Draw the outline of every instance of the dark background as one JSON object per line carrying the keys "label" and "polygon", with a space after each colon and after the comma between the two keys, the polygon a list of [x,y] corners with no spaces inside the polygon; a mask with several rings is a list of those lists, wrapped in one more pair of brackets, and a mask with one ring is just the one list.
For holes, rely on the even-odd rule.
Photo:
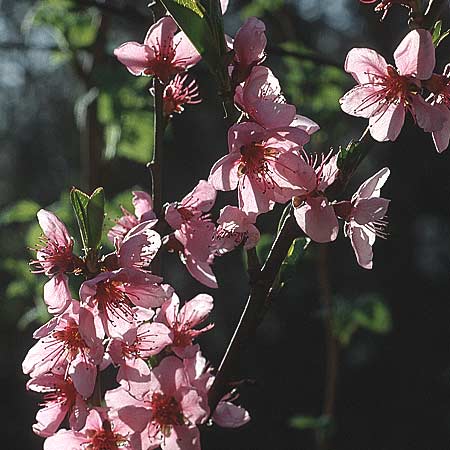
{"label": "dark background", "polygon": [[[84,156],[88,150],[104,154],[90,183],[104,185],[109,202],[107,225],[117,216],[119,203],[129,204],[131,188],[149,189],[149,177],[144,163],[150,159],[152,134],[151,99],[146,90],[148,79],[134,79],[111,55],[114,48],[126,40],[142,40],[151,21],[145,1],[105,1],[107,5],[126,12],[99,13],[96,8],[76,7],[77,2],[50,0],[40,2],[0,0],[0,245],[1,261],[0,371],[2,440],[4,449],[41,449],[43,441],[30,431],[39,398],[25,390],[26,377],[21,373],[21,362],[32,342],[32,331],[46,318],[41,298],[43,277],[30,275],[27,264],[39,233],[33,216],[39,206],[53,209],[75,230],[66,195],[73,184],[88,189],[89,179]],[[372,325],[358,327],[340,353],[332,450],[444,450],[450,443],[450,241],[450,153],[436,154],[430,135],[424,133],[409,119],[396,143],[373,143],[369,157],[359,169],[347,194],[351,195],[362,180],[388,165],[392,172],[382,194],[392,200],[389,210],[389,239],[375,242],[374,270],[368,271],[357,266],[349,241],[342,235],[329,249],[328,262],[336,319],[351,320],[353,310],[371,298],[381,314]],[[370,5],[362,5],[356,0],[232,1],[225,17],[225,30],[232,36],[248,15],[257,15],[266,22],[269,47],[267,63],[281,80],[287,100],[296,104],[300,113],[317,121],[322,127],[308,149],[319,153],[359,137],[366,125],[365,119],[350,118],[340,111],[337,99],[354,84],[341,68],[348,49],[358,46],[374,47],[390,61],[393,51],[407,31],[407,9],[395,6],[382,24]],[[242,358],[240,402],[248,408],[254,420],[240,430],[225,430],[215,427],[202,431],[203,448],[210,450],[287,450],[316,448],[315,431],[292,426],[293,416],[321,416],[325,378],[325,346],[323,318],[317,272],[317,247],[312,246],[294,269],[254,341]],[[216,88],[203,63],[194,69],[204,101],[174,118],[166,137],[164,177],[164,201],[180,200],[201,178],[206,178],[213,163],[226,152],[226,133]],[[203,351],[216,368],[246,299],[247,280],[239,251],[217,260],[215,266],[220,288],[215,292],[214,329],[202,338]],[[192,280],[173,254],[166,259],[166,278],[185,299],[208,290]],[[269,235],[274,232],[280,208],[260,219],[260,228]],[[448,41],[438,47],[438,72],[450,59]],[[220,195],[218,206],[234,201],[234,194]],[[286,51],[319,56],[311,58],[286,56]],[[443,25],[450,26],[448,13]]]}

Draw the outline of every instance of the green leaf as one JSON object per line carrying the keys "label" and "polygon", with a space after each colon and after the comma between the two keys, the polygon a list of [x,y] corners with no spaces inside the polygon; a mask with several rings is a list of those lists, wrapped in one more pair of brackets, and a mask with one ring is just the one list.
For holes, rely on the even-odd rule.
{"label": "green leaf", "polygon": [[29,200],[21,200],[0,212],[0,225],[7,225],[13,223],[22,223],[27,222],[33,220],[36,216],[36,214],[40,208],[36,202]]}
{"label": "green leaf", "polygon": [[73,188],[70,193],[70,197],[79,228],[84,250],[86,252],[91,249],[96,250],[101,240],[104,217],[104,205],[105,201],[103,188],[97,188],[91,196],[89,196],[78,189]]}
{"label": "green leaf", "polygon": [[104,192],[103,188],[97,188],[93,193],[90,198],[87,205],[88,229],[88,247],[92,249],[97,249],[100,243],[102,235],[105,212],[105,199]]}
{"label": "green leaf", "polygon": [[74,210],[81,236],[83,247],[87,252],[88,247],[88,226],[87,209],[87,205],[89,201],[89,196],[76,188],[72,188],[70,194],[70,198],[73,209]]}
{"label": "green leaf", "polygon": [[436,47],[438,42],[441,35],[442,25],[442,20],[438,20],[434,25],[432,30],[431,31],[433,43]]}

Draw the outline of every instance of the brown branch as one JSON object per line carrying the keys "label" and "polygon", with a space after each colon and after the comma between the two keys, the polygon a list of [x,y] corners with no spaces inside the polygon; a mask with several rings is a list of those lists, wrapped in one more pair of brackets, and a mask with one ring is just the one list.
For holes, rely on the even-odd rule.
{"label": "brown branch", "polygon": [[240,358],[242,349],[246,346],[258,327],[264,317],[265,303],[271,288],[276,279],[280,268],[294,239],[299,236],[300,230],[294,218],[289,215],[286,219],[274,243],[267,259],[264,265],[257,275],[257,277],[251,285],[250,292],[246,305],[217,372],[214,382],[209,392],[209,404],[212,414],[221,398],[227,393],[231,386],[232,377]]}

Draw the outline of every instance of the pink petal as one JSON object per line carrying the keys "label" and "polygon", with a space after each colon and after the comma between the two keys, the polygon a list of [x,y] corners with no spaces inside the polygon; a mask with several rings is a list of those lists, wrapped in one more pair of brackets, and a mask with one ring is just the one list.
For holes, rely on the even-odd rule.
{"label": "pink petal", "polygon": [[150,27],[144,40],[144,44],[150,48],[156,49],[162,53],[166,54],[168,49],[173,48],[173,39],[176,32],[178,28],[174,20],[169,16],[164,16],[155,23]]}
{"label": "pink petal", "polygon": [[150,381],[150,370],[146,362],[140,358],[128,358],[125,364],[122,364],[119,369],[116,378],[118,383],[126,388],[130,395],[138,399],[142,398],[147,393],[149,389],[148,385]]}
{"label": "pink petal", "polygon": [[58,429],[65,417],[68,411],[68,405],[60,403],[50,403],[49,405],[42,408],[37,412],[36,419],[37,423],[33,424],[33,432],[42,437],[48,437],[54,434]]}
{"label": "pink petal", "polygon": [[316,197],[314,198],[308,198],[302,206],[294,209],[294,215],[299,226],[310,238],[316,242],[323,243],[333,241],[336,239],[339,228],[337,219],[333,208],[325,197]]}
{"label": "pink petal", "polygon": [[136,42],[126,42],[114,50],[114,54],[122,64],[124,64],[130,73],[137,76],[142,74],[147,67],[150,60],[154,59],[155,55],[153,49],[145,45],[140,44]]}
{"label": "pink petal", "polygon": [[445,119],[444,125],[440,131],[433,132],[433,140],[437,151],[440,153],[447,149],[449,145],[450,137],[450,109],[444,105],[435,105],[440,108],[441,113]]}
{"label": "pink petal", "polygon": [[348,52],[344,66],[345,71],[351,74],[358,83],[362,84],[372,82],[376,76],[385,76],[387,73],[387,64],[384,58],[374,50],[363,48],[353,48]]}
{"label": "pink petal", "polygon": [[372,247],[370,243],[369,237],[362,227],[356,226],[352,226],[350,234],[351,243],[354,250],[357,261],[360,266],[366,269],[372,269],[373,264],[372,262],[373,256]]}
{"label": "pink petal", "polygon": [[158,354],[166,347],[172,343],[171,331],[165,324],[156,322],[148,323],[149,322],[140,325],[137,331],[139,339],[139,350],[141,358],[147,358]]}
{"label": "pink petal", "polygon": [[412,96],[412,104],[417,125],[421,128],[426,132],[441,131],[446,121],[446,115],[442,114],[442,110],[435,104],[433,105],[425,101],[420,94]]}
{"label": "pink petal", "polygon": [[176,54],[174,61],[174,64],[176,64],[184,69],[188,69],[196,64],[201,60],[201,56],[195,47],[188,38],[183,32],[180,32],[175,35],[173,42]]}
{"label": "pink petal", "polygon": [[341,98],[339,100],[341,108],[347,114],[358,117],[370,118],[372,116],[377,112],[385,109],[379,104],[378,91],[382,88],[371,85],[357,85],[349,91]]}
{"label": "pink petal", "polygon": [[153,369],[152,373],[158,386],[159,385],[162,392],[168,395],[173,395],[177,393],[182,386],[189,386],[189,381],[182,362],[180,359],[174,356],[168,356],[162,360],[158,366]]}
{"label": "pink petal", "polygon": [[231,154],[224,156],[215,163],[211,170],[208,180],[216,190],[227,191],[236,189],[239,180],[237,168],[240,157],[240,154],[232,153]]}
{"label": "pink petal", "polygon": [[296,114],[293,120],[290,124],[289,127],[299,128],[304,131],[308,133],[310,135],[314,133],[320,129],[320,127],[317,123],[305,116],[300,115]]}
{"label": "pink petal", "polygon": [[222,427],[229,428],[235,428],[240,427],[244,425],[250,421],[250,415],[245,409],[230,402],[224,401],[220,401],[212,417],[213,421],[218,425]]}
{"label": "pink petal", "polygon": [[185,260],[186,267],[191,276],[201,283],[206,286],[214,289],[218,288],[218,286],[216,278],[209,263],[205,261],[201,261],[197,260],[191,255],[187,253]]}
{"label": "pink petal", "polygon": [[248,237],[247,235],[247,239],[245,242],[244,247],[245,251],[255,247],[259,241],[260,237],[260,233],[258,229],[254,225],[250,224],[247,231]]}
{"label": "pink petal", "polygon": [[405,107],[401,104],[392,103],[385,109],[379,113],[370,117],[369,122],[371,136],[378,142],[389,141],[395,141],[400,133],[405,119]]}
{"label": "pink petal", "polygon": [[424,29],[416,29],[409,32],[398,46],[394,53],[394,57],[396,65],[401,75],[415,75],[420,80],[426,80],[430,78],[433,72],[435,65],[435,49],[430,32]]}
{"label": "pink petal", "polygon": [[80,450],[83,444],[89,441],[82,433],[62,429],[54,435],[46,439],[44,443],[44,450]]}
{"label": "pink petal", "polygon": [[43,231],[46,237],[51,240],[62,246],[67,247],[71,245],[71,239],[66,227],[58,217],[52,213],[43,209],[38,211],[37,216],[39,224]]}
{"label": "pink petal", "polygon": [[390,170],[386,167],[379,171],[363,183],[361,185],[356,192],[352,198],[352,202],[358,198],[362,198],[379,197],[381,189],[386,182],[390,174]]}
{"label": "pink petal", "polygon": [[179,316],[181,323],[186,324],[190,329],[201,323],[208,317],[213,308],[213,299],[210,295],[206,294],[199,294],[191,300],[185,303],[185,304],[180,311]]}
{"label": "pink petal", "polygon": [[76,364],[71,364],[69,370],[69,374],[73,382],[75,388],[83,397],[87,398],[91,396],[93,392],[95,384],[97,372],[97,367],[89,362],[81,361]]}
{"label": "pink petal", "polygon": [[188,208],[193,210],[197,210],[203,212],[209,212],[214,205],[216,198],[217,194],[215,189],[212,184],[204,180],[200,180],[196,187],[189,194],[185,196],[181,203],[181,205]]}
{"label": "pink petal", "polygon": [[151,412],[149,403],[145,403],[131,396],[122,386],[113,390],[106,391],[105,397],[106,405],[114,410],[113,415],[130,428],[137,432],[142,432],[148,424],[151,417]]}
{"label": "pink petal", "polygon": [[77,430],[77,431],[81,429],[85,426],[86,421],[89,412],[87,404],[82,398],[82,397],[77,395],[76,399],[75,404],[72,408],[72,411],[69,417],[69,423],[71,428]]}
{"label": "pink petal", "polygon": [[151,220],[146,227],[141,224],[134,228],[139,228],[139,232],[133,232],[133,228],[124,239],[118,252],[118,258],[119,266],[125,268],[141,268],[149,265],[154,258],[161,246],[161,237],[156,231],[152,230],[154,224]]}
{"label": "pink petal", "polygon": [[240,178],[238,195],[239,207],[247,214],[253,213],[258,214],[265,213],[272,209],[274,205],[274,201],[269,198],[269,196],[273,196],[273,192],[271,192],[266,187],[263,182],[250,176],[245,175]]}
{"label": "pink petal", "polygon": [[132,201],[135,211],[136,217],[140,220],[144,219],[145,220],[155,219],[157,217],[153,211],[153,202],[151,196],[147,193],[143,191],[133,191],[133,196]]}
{"label": "pink petal", "polygon": [[235,57],[240,64],[244,66],[249,66],[253,63],[258,62],[264,57],[264,52],[267,42],[265,34],[266,29],[264,23],[255,17],[250,17],[241,27],[235,35],[234,45]]}
{"label": "pink petal", "polygon": [[353,218],[358,224],[363,225],[380,220],[385,216],[390,202],[391,201],[386,199],[377,197],[373,197],[371,198],[366,198],[360,199],[354,209]]}
{"label": "pink petal", "polygon": [[60,314],[66,310],[72,300],[72,296],[68,284],[68,277],[64,274],[58,274],[50,279],[44,286],[44,300],[48,307],[49,313],[54,314]]}
{"label": "pink petal", "polygon": [[161,444],[161,450],[201,450],[200,441],[200,433],[197,427],[179,426],[174,426],[171,431],[170,435],[164,438]]}

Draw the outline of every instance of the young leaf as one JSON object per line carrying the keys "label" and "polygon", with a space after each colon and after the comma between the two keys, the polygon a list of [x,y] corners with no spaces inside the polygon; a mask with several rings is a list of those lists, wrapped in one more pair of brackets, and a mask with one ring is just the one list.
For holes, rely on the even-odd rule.
{"label": "young leaf", "polygon": [[71,202],[77,221],[82,241],[83,247],[87,252],[88,247],[88,228],[87,205],[89,201],[89,196],[76,188],[72,188],[70,194],[70,198]]}
{"label": "young leaf", "polygon": [[105,199],[104,192],[103,188],[97,188],[93,193],[90,198],[87,205],[88,227],[88,247],[92,249],[97,249],[99,245],[101,240],[103,227],[104,217]]}
{"label": "young leaf", "polygon": [[80,190],[73,187],[70,194],[70,197],[80,231],[83,247],[86,253],[90,250],[97,250],[101,240],[104,217],[104,205],[105,201],[103,188],[97,188],[90,197]]}

